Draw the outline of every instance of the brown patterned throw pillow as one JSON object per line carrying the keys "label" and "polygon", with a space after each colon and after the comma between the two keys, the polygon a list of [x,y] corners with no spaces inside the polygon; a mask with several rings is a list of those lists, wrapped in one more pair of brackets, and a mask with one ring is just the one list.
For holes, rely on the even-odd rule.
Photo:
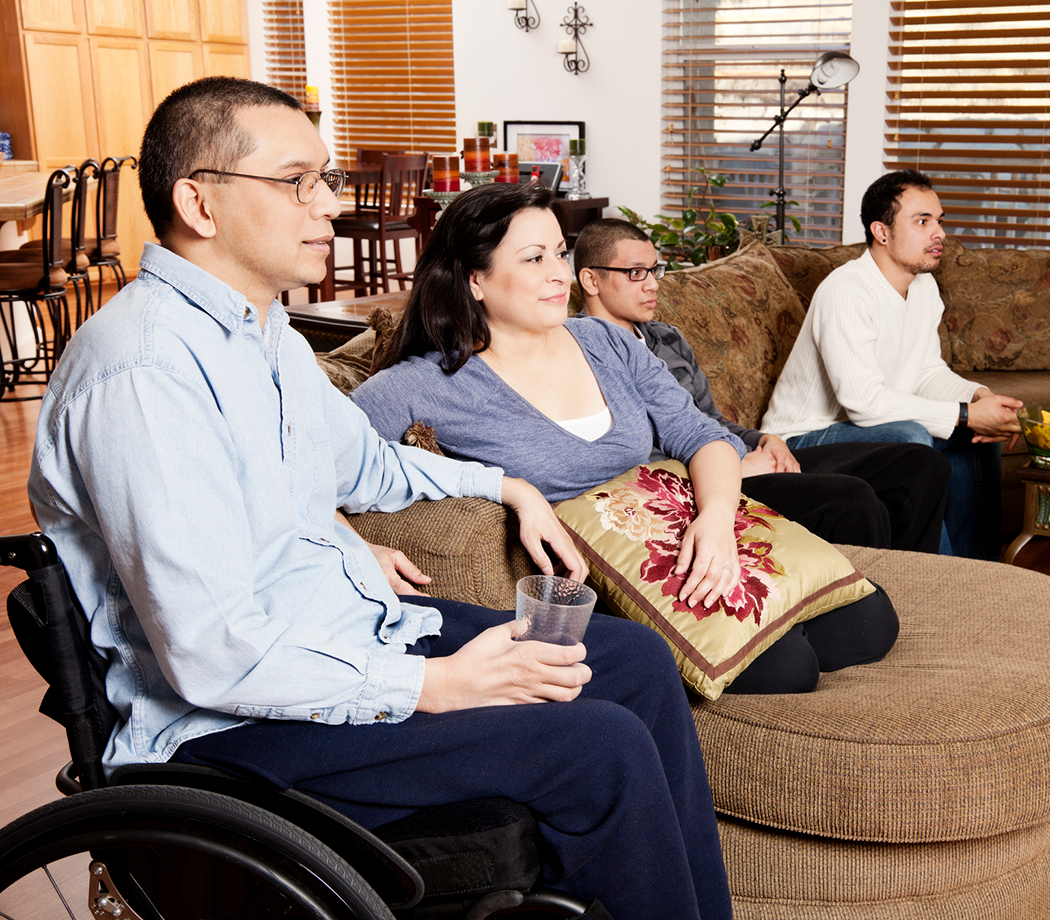
{"label": "brown patterned throw pillow", "polygon": [[591,580],[600,598],[613,612],[646,625],[660,633],[671,648],[685,682],[708,699],[715,699],[746,666],[794,625],[873,593],[873,585],[833,546],[769,508],[741,495],[735,526],[742,577],[736,589],[711,608],[690,608],[676,597],[686,577],[672,574],[682,535],[696,513],[692,486],[684,464],[670,460],[640,466],[571,500],[558,503],[554,509],[589,564]]}
{"label": "brown patterned throw pillow", "polygon": [[701,267],[668,273],[659,285],[657,318],[679,327],[693,349],[698,363],[710,380],[714,401],[726,418],[741,425],[756,427],[769,402],[774,384],[795,341],[804,318],[803,306],[765,245],[755,241],[739,252]]}

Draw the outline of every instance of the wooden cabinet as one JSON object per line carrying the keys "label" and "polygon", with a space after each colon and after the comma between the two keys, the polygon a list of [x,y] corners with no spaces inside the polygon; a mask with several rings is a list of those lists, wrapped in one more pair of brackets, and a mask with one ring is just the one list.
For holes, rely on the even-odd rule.
{"label": "wooden cabinet", "polygon": [[84,0],[21,0],[22,28],[27,31],[54,31],[80,33],[84,31]]}
{"label": "wooden cabinet", "polygon": [[[37,160],[44,170],[82,162],[85,158],[138,154],[143,130],[155,106],[177,87],[205,75],[219,74],[250,77],[246,0],[0,0],[0,126],[10,132],[17,157]],[[134,172],[125,167],[122,174],[118,228],[125,271],[135,273],[143,242],[153,238],[137,192]]]}
{"label": "wooden cabinet", "polygon": [[179,0],[145,0],[145,5],[149,38],[193,42],[200,40],[199,9],[196,3]]}
{"label": "wooden cabinet", "polygon": [[87,37],[54,33],[27,33],[25,39],[25,57],[33,126],[36,142],[34,156],[43,169],[52,169],[71,164],[78,165],[98,147],[97,123],[94,117],[94,96]]}

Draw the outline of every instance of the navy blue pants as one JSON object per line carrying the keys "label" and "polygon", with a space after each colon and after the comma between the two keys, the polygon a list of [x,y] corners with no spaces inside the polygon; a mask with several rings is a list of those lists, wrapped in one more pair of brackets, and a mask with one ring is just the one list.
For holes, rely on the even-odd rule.
{"label": "navy blue pants", "polygon": [[[172,760],[246,771],[312,795],[371,829],[422,807],[484,797],[504,797],[525,804],[537,815],[544,844],[544,880],[547,885],[601,901],[616,920],[718,920],[731,918],[731,905],[709,786],[695,727],[673,657],[663,639],[644,626],[596,613],[584,637],[592,679],[573,702],[478,708],[442,714],[415,713],[402,723],[330,726],[303,722],[265,721],[185,742]],[[513,615],[445,600],[427,600],[443,614],[442,636],[421,643],[413,650],[428,656],[448,656],[487,627],[512,619]]]}

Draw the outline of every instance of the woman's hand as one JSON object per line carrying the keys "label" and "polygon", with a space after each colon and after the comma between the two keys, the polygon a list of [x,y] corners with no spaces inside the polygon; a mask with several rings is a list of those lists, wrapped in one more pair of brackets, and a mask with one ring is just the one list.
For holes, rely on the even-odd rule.
{"label": "woman's hand", "polygon": [[709,607],[738,584],[741,574],[738,551],[732,523],[726,527],[724,522],[707,520],[701,515],[694,520],[684,533],[675,570],[676,574],[689,573],[677,597],[692,607],[699,603],[704,607]]}
{"label": "woman's hand", "polygon": [[520,526],[520,540],[532,559],[544,574],[554,574],[554,567],[541,546],[544,541],[549,544],[563,565],[565,577],[582,582],[588,573],[587,565],[547,501],[537,489],[524,480],[505,476],[502,481],[501,500],[517,514]]}
{"label": "woman's hand", "polygon": [[692,607],[699,603],[708,608],[736,586],[740,578],[740,567],[734,529],[736,513],[740,499],[741,461],[735,449],[726,441],[714,441],[699,449],[689,461],[689,471],[698,510],[697,518],[689,525],[683,535],[675,571],[679,575],[689,573],[677,597]]}
{"label": "woman's hand", "polygon": [[430,584],[431,578],[422,572],[402,551],[380,545],[365,543],[378,561],[387,581],[396,594],[427,596],[423,593],[414,586]]}
{"label": "woman's hand", "polygon": [[513,621],[483,631],[451,656],[427,659],[424,679],[416,709],[422,712],[441,712],[495,705],[510,705],[550,701],[569,701],[575,699],[591,677],[591,670],[582,662],[587,652],[584,645],[561,646],[537,641],[516,642],[513,638]]}

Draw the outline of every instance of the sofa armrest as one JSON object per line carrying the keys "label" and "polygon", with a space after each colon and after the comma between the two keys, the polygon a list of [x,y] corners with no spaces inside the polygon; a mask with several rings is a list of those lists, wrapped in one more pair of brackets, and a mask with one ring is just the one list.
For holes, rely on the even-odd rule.
{"label": "sofa armrest", "polygon": [[399,549],[433,580],[425,589],[431,596],[471,603],[495,609],[512,610],[515,606],[515,584],[521,577],[538,572],[518,538],[518,523],[515,515],[502,505],[480,498],[448,498],[438,501],[420,501],[401,511],[393,513],[371,512],[348,516],[349,523],[366,541]]}

